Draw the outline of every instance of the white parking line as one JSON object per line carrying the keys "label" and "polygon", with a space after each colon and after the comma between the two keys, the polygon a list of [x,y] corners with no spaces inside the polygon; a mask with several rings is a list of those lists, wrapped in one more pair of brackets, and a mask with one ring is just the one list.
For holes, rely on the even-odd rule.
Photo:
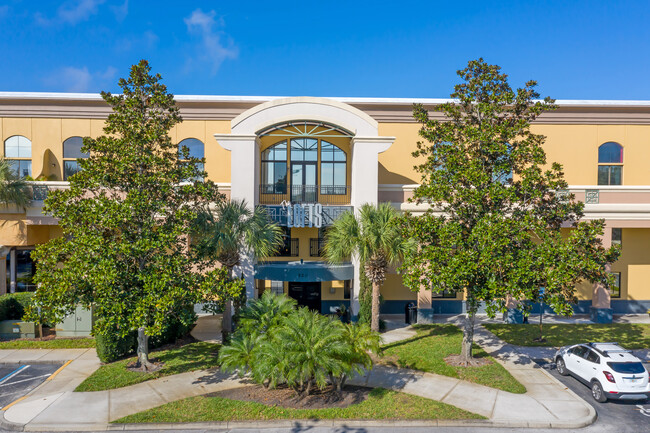
{"label": "white parking line", "polygon": [[39,376],[32,377],[13,382],[5,383],[0,384],[0,387],[12,385],[24,382],[30,381],[41,378],[45,377],[49,377],[51,374],[47,373],[49,374],[46,374]]}
{"label": "white parking line", "polygon": [[6,383],[5,382],[18,374],[23,371],[30,367],[30,365],[24,365],[22,366],[11,373],[7,375],[0,380],[0,384]]}

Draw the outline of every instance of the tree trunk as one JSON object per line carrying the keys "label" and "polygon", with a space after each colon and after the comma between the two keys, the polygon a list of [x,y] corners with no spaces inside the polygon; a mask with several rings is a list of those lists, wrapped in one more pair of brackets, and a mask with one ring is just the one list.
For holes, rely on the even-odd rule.
{"label": "tree trunk", "polygon": [[138,327],[137,341],[138,345],[137,350],[138,362],[138,366],[144,371],[148,371],[153,365],[148,358],[148,337],[145,333],[145,327]]}
{"label": "tree trunk", "polygon": [[465,363],[469,364],[472,360],[472,350],[474,331],[476,313],[478,309],[478,303],[472,298],[468,296],[466,304],[467,306],[467,314],[466,312],[463,333],[463,338],[461,350],[461,360]]}
{"label": "tree trunk", "polygon": [[379,319],[380,297],[380,288],[379,283],[373,281],[372,286],[372,293],[371,324],[371,330],[379,333]]}
{"label": "tree trunk", "polygon": [[[229,337],[232,332],[232,317],[233,303],[232,299],[226,299],[225,306],[222,319],[222,342],[225,343],[229,341]],[[234,265],[227,265],[229,277],[234,280]]]}
{"label": "tree trunk", "polygon": [[223,313],[222,326],[222,340],[224,343],[228,341],[230,333],[232,332],[232,312],[233,304],[232,299],[228,299],[225,303],[225,308]]}
{"label": "tree trunk", "polygon": [[474,313],[467,312],[465,320],[463,331],[463,336],[461,352],[461,358],[463,362],[467,363],[471,362],[472,358],[472,349],[474,330],[474,322],[475,318]]}

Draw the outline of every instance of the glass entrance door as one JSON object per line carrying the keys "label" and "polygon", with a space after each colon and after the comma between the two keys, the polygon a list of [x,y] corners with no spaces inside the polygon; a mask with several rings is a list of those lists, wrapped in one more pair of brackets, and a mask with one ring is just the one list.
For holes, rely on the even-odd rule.
{"label": "glass entrance door", "polygon": [[291,165],[292,169],[291,184],[291,201],[301,203],[311,203],[317,201],[317,168],[315,162],[293,162]]}
{"label": "glass entrance door", "polygon": [[299,306],[306,306],[310,309],[319,312],[321,311],[321,282],[290,282],[288,292],[289,296],[295,299]]}

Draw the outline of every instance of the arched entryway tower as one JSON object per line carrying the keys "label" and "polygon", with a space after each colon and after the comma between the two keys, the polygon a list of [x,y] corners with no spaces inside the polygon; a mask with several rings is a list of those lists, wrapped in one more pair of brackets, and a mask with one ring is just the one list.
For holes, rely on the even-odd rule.
{"label": "arched entryway tower", "polygon": [[[378,203],[378,154],[387,150],[396,138],[379,136],[377,122],[367,114],[347,104],[325,98],[297,97],[273,100],[253,107],[231,121],[231,134],[214,134],[215,138],[220,145],[231,152],[231,197],[246,200],[249,204],[266,206],[275,219],[285,227],[288,243],[281,257],[266,258],[255,265],[250,258],[241,268],[246,278],[248,299],[255,297],[258,292],[270,288],[297,296],[316,297],[316,286],[320,286],[320,310],[327,313],[340,304],[349,304],[353,315],[358,314],[359,268],[357,263],[335,267],[328,265],[318,256],[324,231],[338,212],[348,209],[358,209],[363,203]],[[343,166],[346,170],[344,181],[338,172]],[[267,170],[279,170],[280,174],[271,173]],[[286,166],[286,177],[281,175]],[[312,298],[310,306],[316,308]],[[292,218],[297,211],[298,219]]]}

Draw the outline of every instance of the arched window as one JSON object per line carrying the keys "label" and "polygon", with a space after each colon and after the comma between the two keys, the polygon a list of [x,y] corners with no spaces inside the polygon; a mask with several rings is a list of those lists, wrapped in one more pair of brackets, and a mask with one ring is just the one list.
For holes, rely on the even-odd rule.
{"label": "arched window", "polygon": [[262,193],[269,194],[285,194],[287,182],[287,142],[284,140],[269,147],[262,152],[262,172],[261,177]]}
{"label": "arched window", "polygon": [[27,137],[17,135],[7,138],[4,143],[4,155],[18,176],[22,178],[27,176],[31,176],[31,161],[32,153],[31,142]]}
{"label": "arched window", "polygon": [[622,185],[623,154],[623,148],[620,144],[613,142],[607,142],[598,147],[598,185]]}
{"label": "arched window", "polygon": [[[182,161],[186,161],[190,158],[203,159],[204,157],[204,143],[196,138],[189,138],[182,140],[179,144],[179,159]],[[197,166],[200,171],[204,171],[204,163],[197,163]],[[185,148],[187,148],[187,153],[185,153]]]}
{"label": "arched window", "polygon": [[326,141],[321,141],[321,189],[320,193],[330,195],[342,195],[346,194],[346,156],[345,152],[336,146]]}
{"label": "arched window", "polygon": [[67,139],[63,142],[63,152],[64,168],[63,179],[66,180],[71,176],[80,171],[80,167],[77,159],[84,159],[89,157],[89,154],[81,150],[83,143],[83,138],[78,136],[74,136]]}

